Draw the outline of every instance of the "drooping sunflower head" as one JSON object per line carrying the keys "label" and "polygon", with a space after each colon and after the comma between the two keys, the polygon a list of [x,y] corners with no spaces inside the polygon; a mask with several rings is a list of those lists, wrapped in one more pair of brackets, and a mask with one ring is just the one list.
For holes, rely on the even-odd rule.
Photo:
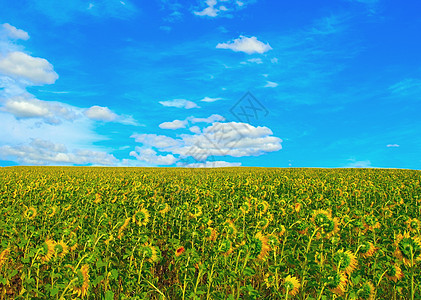
{"label": "drooping sunflower head", "polygon": [[407,229],[412,232],[419,232],[421,229],[421,224],[420,220],[419,220],[415,218],[410,218],[405,222],[407,225]]}
{"label": "drooping sunflower head", "polygon": [[262,214],[266,213],[269,207],[269,203],[266,201],[259,201],[256,205],[256,210],[261,214]]}
{"label": "drooping sunflower head", "polygon": [[349,250],[348,250],[344,252],[343,250],[339,250],[333,255],[333,260],[338,271],[340,272],[344,272],[349,275],[356,269],[357,265],[357,260],[355,255]]}
{"label": "drooping sunflower head", "polygon": [[54,250],[55,253],[58,257],[62,258],[69,252],[69,248],[66,243],[62,240],[57,243],[56,244]]}
{"label": "drooping sunflower head", "polygon": [[375,298],[375,288],[373,284],[371,282],[367,281],[368,282],[363,283],[360,289],[358,289],[357,293],[358,299],[370,300],[374,300]]}
{"label": "drooping sunflower head", "polygon": [[248,246],[249,246],[250,256],[251,258],[256,259],[264,260],[271,249],[268,243],[268,237],[264,236],[261,232],[259,232],[254,236],[256,237],[252,237]]}
{"label": "drooping sunflower head", "polygon": [[421,261],[421,241],[419,237],[411,237],[409,232],[405,232],[404,234],[397,234],[395,241],[395,246],[396,248],[394,253],[397,258],[404,262],[405,265],[409,266],[413,266],[417,262]]}
{"label": "drooping sunflower head", "polygon": [[86,296],[89,288],[89,265],[85,264],[85,265],[81,267],[81,269],[76,272],[77,279],[73,287],[73,293],[82,298]]}
{"label": "drooping sunflower head", "polygon": [[232,246],[232,242],[229,240],[228,239],[224,239],[219,246],[219,252],[220,252],[225,256],[226,256],[230,255],[233,251],[234,250]]}
{"label": "drooping sunflower head", "polygon": [[217,234],[216,229],[212,228],[213,227],[208,227],[204,232],[204,236],[207,240],[211,241],[215,241],[217,237]]}
{"label": "drooping sunflower head", "polygon": [[393,264],[389,266],[385,275],[389,280],[396,282],[404,277],[404,275],[401,268],[396,264]]}
{"label": "drooping sunflower head", "polygon": [[8,248],[4,249],[0,254],[0,268],[5,264],[8,258],[10,251],[10,249]]}
{"label": "drooping sunflower head", "polygon": [[282,285],[283,292],[286,293],[287,290],[288,292],[288,294],[292,296],[295,296],[299,291],[299,287],[300,289],[301,285],[298,279],[294,276],[291,276],[289,275],[285,278],[284,279]]}
{"label": "drooping sunflower head", "polygon": [[150,215],[146,208],[142,208],[133,215],[132,220],[135,223],[140,226],[145,226],[148,224]]}
{"label": "drooping sunflower head", "polygon": [[45,215],[50,218],[54,216],[55,215],[57,211],[57,207],[55,206],[50,206],[52,207],[48,207],[45,212]]}
{"label": "drooping sunflower head", "polygon": [[142,254],[145,260],[151,263],[158,262],[159,260],[159,251],[157,247],[152,245],[148,243],[145,243],[141,249]]}
{"label": "drooping sunflower head", "polygon": [[166,203],[164,203],[160,205],[159,204],[158,211],[161,215],[165,215],[166,213],[170,211],[170,206]]}
{"label": "drooping sunflower head", "polygon": [[53,256],[55,252],[55,249],[56,243],[54,240],[50,239],[46,239],[44,243],[43,244],[41,252],[42,253],[40,257],[40,258],[42,262],[46,262],[50,261]]}
{"label": "drooping sunflower head", "polygon": [[227,220],[225,223],[224,230],[228,236],[235,236],[237,233],[237,229],[233,221],[231,220]]}
{"label": "drooping sunflower head", "polygon": [[343,297],[346,287],[347,281],[347,277],[345,273],[346,272],[330,272],[332,273],[328,274],[324,281],[325,281],[326,285],[331,291],[331,292]]}
{"label": "drooping sunflower head", "polygon": [[326,210],[319,209],[315,211],[314,210],[311,220],[313,224],[317,227],[323,227],[325,223],[332,219],[331,212]]}
{"label": "drooping sunflower head", "polygon": [[27,208],[25,212],[24,213],[25,218],[30,220],[34,219],[37,215],[37,211],[36,208],[31,206],[32,207]]}
{"label": "drooping sunflower head", "polygon": [[360,245],[360,249],[359,252],[362,257],[365,258],[371,257],[375,252],[377,249],[372,242],[369,242],[365,241]]}

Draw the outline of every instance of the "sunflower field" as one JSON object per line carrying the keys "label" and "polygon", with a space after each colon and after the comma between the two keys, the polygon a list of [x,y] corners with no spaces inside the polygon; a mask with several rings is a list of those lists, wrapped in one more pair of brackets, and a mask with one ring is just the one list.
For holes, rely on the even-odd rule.
{"label": "sunflower field", "polygon": [[421,299],[421,171],[381,169],[319,169],[227,168],[205,169],[170,168],[33,167],[0,167],[0,299],[278,299]]}

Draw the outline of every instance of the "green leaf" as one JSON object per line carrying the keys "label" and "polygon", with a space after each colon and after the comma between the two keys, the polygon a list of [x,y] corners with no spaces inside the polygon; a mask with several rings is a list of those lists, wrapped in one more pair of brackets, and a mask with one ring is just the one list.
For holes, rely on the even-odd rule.
{"label": "green leaf", "polygon": [[105,300],[114,300],[114,293],[111,291],[109,290],[105,292]]}
{"label": "green leaf", "polygon": [[57,287],[53,287],[49,289],[50,295],[51,296],[53,297],[54,296],[58,294],[59,290],[59,288]]}
{"label": "green leaf", "polygon": [[118,271],[116,269],[112,269],[114,270],[111,270],[111,279],[116,280],[118,277]]}

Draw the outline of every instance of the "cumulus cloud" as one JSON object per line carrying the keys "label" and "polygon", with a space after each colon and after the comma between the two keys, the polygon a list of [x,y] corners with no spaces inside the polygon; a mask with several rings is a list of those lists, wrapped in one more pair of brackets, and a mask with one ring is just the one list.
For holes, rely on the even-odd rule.
{"label": "cumulus cloud", "polygon": [[268,87],[273,88],[278,86],[278,83],[269,81],[267,81],[266,85],[263,87]]}
{"label": "cumulus cloud", "polygon": [[202,162],[211,156],[231,156],[235,157],[252,156],[257,156],[265,153],[277,151],[282,148],[281,144],[282,140],[280,138],[273,136],[273,132],[269,128],[260,126],[256,127],[246,123],[230,122],[224,123],[218,122],[214,122],[201,130],[198,126],[191,127],[190,131],[196,134],[182,134],[176,139],[164,135],[146,134],[136,134],[132,136],[136,142],[142,143],[145,148],[155,148],[160,151],[171,153],[178,156],[182,159],[188,157],[192,157],[196,160]]}
{"label": "cumulus cloud", "polygon": [[130,152],[130,156],[134,156],[137,160],[148,163],[150,165],[170,165],[174,164],[177,160],[172,154],[162,155],[157,155],[156,151],[150,148],[146,148],[136,147],[136,150]]}
{"label": "cumulus cloud", "polygon": [[187,122],[184,120],[175,120],[171,122],[164,122],[159,125],[160,128],[165,129],[176,129],[185,128]]}
{"label": "cumulus cloud", "polygon": [[70,152],[65,145],[41,139],[32,139],[32,141],[28,144],[14,146],[6,145],[0,147],[0,157],[4,159],[13,160],[23,164],[36,165],[101,165],[112,166],[118,164],[118,160],[113,156],[104,152],[82,149],[76,149]]}
{"label": "cumulus cloud", "polygon": [[194,102],[183,99],[175,99],[173,100],[163,101],[159,101],[160,104],[167,107],[172,107],[189,109],[194,108],[199,108],[199,106],[195,103]]}
{"label": "cumulus cloud", "polygon": [[18,29],[14,26],[11,25],[7,23],[1,24],[4,31],[9,38],[16,39],[28,40],[29,38],[29,34],[23,30],[19,29]]}
{"label": "cumulus cloud", "polygon": [[257,53],[262,54],[270,50],[272,50],[272,47],[268,44],[270,43],[265,44],[257,39],[255,36],[250,37],[242,36],[242,34],[239,38],[235,39],[232,41],[225,43],[221,43],[217,44],[216,48],[221,49],[230,49],[236,52],[243,52],[249,54]]}
{"label": "cumulus cloud", "polygon": [[62,119],[68,120],[72,120],[77,119],[78,113],[69,106],[67,107],[61,103],[57,102],[44,101],[33,98],[27,98],[23,96],[17,96],[11,98],[6,101],[4,105],[0,109],[2,111],[7,112],[13,115],[17,118],[41,118],[46,122],[52,124],[60,124]]}
{"label": "cumulus cloud", "polygon": [[9,53],[4,57],[0,59],[0,72],[8,76],[15,78],[26,80],[33,84],[37,85],[50,84],[54,83],[58,78],[58,74],[54,71],[53,67],[46,59],[34,57],[19,51],[15,51]]}
{"label": "cumulus cloud", "polygon": [[85,115],[89,118],[93,120],[109,122],[114,121],[117,117],[117,115],[111,111],[108,107],[94,106],[91,107],[85,111]]}
{"label": "cumulus cloud", "polygon": [[223,121],[226,119],[222,116],[217,114],[212,114],[212,115],[206,118],[202,118],[190,117],[186,119],[190,121],[193,123],[198,123],[202,122],[207,123],[212,123],[218,121]]}

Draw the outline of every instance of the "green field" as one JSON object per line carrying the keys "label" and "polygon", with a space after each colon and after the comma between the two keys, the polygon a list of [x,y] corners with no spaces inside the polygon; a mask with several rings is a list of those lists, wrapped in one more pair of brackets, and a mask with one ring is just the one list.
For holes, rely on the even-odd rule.
{"label": "green field", "polygon": [[160,168],[31,167],[7,167],[0,170],[0,299],[312,299],[421,299],[421,171],[373,169],[316,169],[230,168],[206,169]]}

